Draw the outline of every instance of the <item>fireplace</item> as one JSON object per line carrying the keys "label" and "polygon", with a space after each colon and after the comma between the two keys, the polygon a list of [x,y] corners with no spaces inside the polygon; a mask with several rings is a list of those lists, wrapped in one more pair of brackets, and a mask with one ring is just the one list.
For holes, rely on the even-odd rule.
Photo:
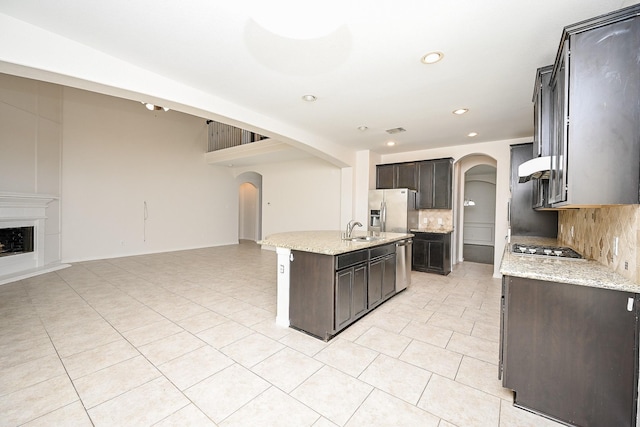
{"label": "fireplace", "polygon": [[26,253],[33,252],[34,248],[33,236],[34,232],[34,226],[30,226],[28,227],[20,227],[0,228],[0,256],[8,256]]}
{"label": "fireplace", "polygon": [[[22,278],[65,267],[67,265],[61,265],[58,246],[60,241],[55,234],[47,233],[46,228],[48,216],[47,206],[58,198],[54,196],[41,194],[7,193],[0,192],[0,285]],[[57,211],[51,211],[52,217],[57,218]],[[54,227],[58,225],[53,223]]]}

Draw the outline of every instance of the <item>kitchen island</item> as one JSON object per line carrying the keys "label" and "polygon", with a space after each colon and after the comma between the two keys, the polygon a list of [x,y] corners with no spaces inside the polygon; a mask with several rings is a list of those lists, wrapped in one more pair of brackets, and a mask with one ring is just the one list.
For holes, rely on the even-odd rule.
{"label": "kitchen island", "polygon": [[500,375],[504,387],[513,390],[515,405],[570,425],[603,425],[636,426],[638,380],[638,323],[640,286],[594,261],[512,252],[513,242],[523,246],[532,245],[557,246],[556,239],[514,238],[505,250],[500,270],[503,275],[501,321],[500,360]]}
{"label": "kitchen island", "polygon": [[351,239],[344,239],[341,231],[303,231],[273,234],[257,243],[277,248],[277,307],[276,324],[294,327],[322,339],[327,340],[368,312],[395,293],[395,243],[413,236],[405,233],[380,233],[372,239],[361,233],[354,233]]}

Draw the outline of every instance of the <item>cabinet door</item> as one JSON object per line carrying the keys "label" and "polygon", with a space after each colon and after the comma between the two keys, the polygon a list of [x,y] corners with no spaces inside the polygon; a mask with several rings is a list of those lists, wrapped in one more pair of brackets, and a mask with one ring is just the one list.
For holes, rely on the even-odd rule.
{"label": "cabinet door", "polygon": [[428,250],[429,243],[426,241],[419,238],[416,232],[413,242],[412,268],[416,270],[421,271],[427,268]]}
{"label": "cabinet door", "polygon": [[442,271],[444,270],[444,243],[439,241],[430,241],[428,249],[428,268],[433,270]]}
{"label": "cabinet door", "polygon": [[557,71],[551,84],[551,91],[553,114],[553,120],[551,132],[552,139],[551,150],[550,191],[550,203],[556,203],[566,201],[566,185],[567,179],[566,172],[567,136],[568,129],[567,112],[568,108],[567,79],[568,70],[567,55],[568,46],[565,42]]}
{"label": "cabinet door", "polygon": [[417,189],[417,180],[416,163],[412,162],[408,163],[404,163],[395,165],[395,175],[396,179],[394,184],[394,188],[407,188],[415,190]]}
{"label": "cabinet door", "polygon": [[430,209],[434,207],[434,163],[431,161],[423,161],[418,163],[418,209]]}
{"label": "cabinet door", "polygon": [[352,290],[352,313],[354,319],[364,314],[367,309],[367,264],[363,264],[354,267],[354,272]]}
{"label": "cabinet door", "polygon": [[395,269],[396,265],[396,258],[395,254],[384,257],[383,270],[382,295],[382,299],[384,300],[391,296],[395,293],[395,289],[396,273]]}
{"label": "cabinet door", "polygon": [[448,159],[440,160],[434,161],[433,178],[433,209],[452,209],[452,162]]}
{"label": "cabinet door", "polygon": [[553,66],[540,67],[537,71],[535,86],[534,105],[534,128],[533,157],[548,156],[550,153],[550,139],[551,107],[550,103],[551,99],[550,82]]}
{"label": "cabinet door", "polygon": [[636,295],[619,291],[513,277],[509,277],[505,287],[506,311],[503,328],[503,384],[515,391],[515,404],[544,413],[572,425],[593,426],[635,426],[635,397],[637,389],[637,341],[638,337]]}
{"label": "cabinet door", "polygon": [[368,308],[370,309],[381,303],[383,294],[382,293],[382,285],[384,278],[384,258],[380,258],[370,262],[369,267],[368,294]]}
{"label": "cabinet door", "polygon": [[394,165],[390,164],[386,165],[377,165],[376,170],[376,189],[390,189],[394,188],[394,180],[395,174],[394,169]]}
{"label": "cabinet door", "polygon": [[337,272],[335,282],[335,329],[336,331],[342,328],[348,324],[352,318],[352,291],[354,279],[354,268],[349,268]]}

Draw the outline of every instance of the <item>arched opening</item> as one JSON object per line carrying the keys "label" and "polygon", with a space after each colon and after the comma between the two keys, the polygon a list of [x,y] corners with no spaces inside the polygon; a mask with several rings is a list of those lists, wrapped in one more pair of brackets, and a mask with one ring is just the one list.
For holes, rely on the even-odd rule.
{"label": "arched opening", "polygon": [[235,179],[238,184],[238,241],[244,241],[242,240],[257,242],[262,238],[262,211],[261,207],[262,183],[262,175],[252,172],[248,172],[240,175]]}
{"label": "arched opening", "polygon": [[454,211],[455,215],[454,221],[456,232],[453,243],[453,256],[454,262],[461,262],[465,260],[473,262],[484,262],[495,265],[496,261],[495,255],[496,189],[497,161],[492,157],[482,154],[474,154],[463,157],[456,162],[454,171],[455,191]]}
{"label": "arched opening", "polygon": [[468,170],[465,174],[464,196],[462,208],[464,212],[463,229],[463,260],[487,264],[494,264],[495,238],[496,181],[496,168],[488,165],[477,165]]}

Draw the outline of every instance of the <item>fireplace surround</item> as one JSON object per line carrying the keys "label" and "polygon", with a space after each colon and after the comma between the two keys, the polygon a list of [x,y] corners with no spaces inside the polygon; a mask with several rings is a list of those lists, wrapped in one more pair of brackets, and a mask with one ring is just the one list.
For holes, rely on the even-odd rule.
{"label": "fireplace surround", "polygon": [[[60,264],[60,259],[46,259],[46,232],[47,206],[58,197],[50,195],[26,193],[12,193],[0,192],[0,229],[24,230],[16,233],[23,235],[17,236],[15,231],[0,233],[0,243],[3,247],[0,251],[0,284],[6,283],[65,267]],[[8,255],[3,251],[8,246],[14,246],[8,249],[16,251]],[[22,248],[15,247],[22,238]]]}

